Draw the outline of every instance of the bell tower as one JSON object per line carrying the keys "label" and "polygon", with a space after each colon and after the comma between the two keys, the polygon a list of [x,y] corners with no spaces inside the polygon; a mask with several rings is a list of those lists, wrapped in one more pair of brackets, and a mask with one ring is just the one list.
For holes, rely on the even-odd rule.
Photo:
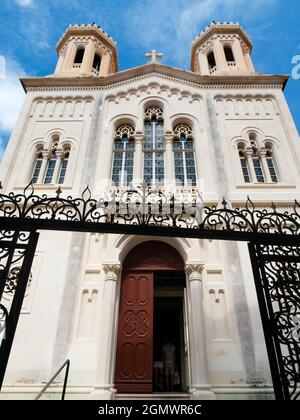
{"label": "bell tower", "polygon": [[192,71],[204,75],[220,76],[221,75],[227,76],[246,75],[256,74],[251,58],[252,44],[251,40],[238,23],[227,22],[223,23],[217,22],[213,22],[202,31],[192,43],[191,66]]}
{"label": "bell tower", "polygon": [[114,40],[96,24],[78,25],[69,25],[69,26],[57,44],[57,52],[59,57],[54,76],[61,77],[82,77],[86,76],[103,77],[118,72],[118,60],[116,44]]}

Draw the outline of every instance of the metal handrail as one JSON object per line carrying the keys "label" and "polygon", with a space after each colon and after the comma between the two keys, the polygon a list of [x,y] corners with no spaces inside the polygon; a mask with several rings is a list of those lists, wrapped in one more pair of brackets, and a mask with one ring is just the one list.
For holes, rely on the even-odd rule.
{"label": "metal handrail", "polygon": [[64,400],[65,398],[66,388],[68,379],[70,364],[70,360],[68,359],[55,374],[47,383],[40,392],[35,398],[35,400],[39,400],[41,397],[54,381],[64,368],[66,367],[66,370],[64,380],[62,395],[61,400]]}

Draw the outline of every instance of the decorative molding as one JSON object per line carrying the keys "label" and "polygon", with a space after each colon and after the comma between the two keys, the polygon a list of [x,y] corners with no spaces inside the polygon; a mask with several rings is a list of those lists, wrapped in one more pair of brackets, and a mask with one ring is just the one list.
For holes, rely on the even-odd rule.
{"label": "decorative molding", "polygon": [[255,95],[251,94],[239,94],[235,95],[234,94],[222,95],[216,95],[214,99],[216,107],[216,115],[224,115],[225,117],[236,118],[245,117],[253,119],[253,118],[258,119],[272,118],[276,115],[279,115],[279,107],[276,99],[274,95],[267,94],[265,95],[259,93]]}
{"label": "decorative molding", "polygon": [[112,89],[124,86],[154,77],[198,89],[264,89],[283,89],[288,79],[288,76],[275,76],[263,75],[241,76],[201,76],[198,74],[177,69],[173,69],[159,64],[148,64],[135,69],[126,71],[104,77],[95,78],[91,77],[83,77],[79,78],[69,77],[22,78],[21,81],[26,92],[33,91],[78,91],[82,90],[89,91],[93,90],[98,91],[108,91]]}
{"label": "decorative molding", "polygon": [[173,135],[175,139],[180,139],[182,133],[183,134],[186,136],[186,139],[192,139],[193,137],[193,132],[191,128],[191,127],[186,124],[181,123],[176,126],[173,131]]}
{"label": "decorative molding", "polygon": [[147,121],[151,121],[154,115],[157,119],[157,121],[160,121],[164,119],[163,110],[158,106],[149,106],[145,111],[144,116],[144,120]]}
{"label": "decorative molding", "polygon": [[77,96],[79,95],[73,97],[69,95],[65,97],[61,95],[56,97],[52,96],[37,97],[33,99],[30,112],[30,117],[35,117],[39,119],[45,118],[54,120],[70,118],[78,118],[79,121],[81,121],[87,113],[87,107],[90,106],[88,115],[91,116],[92,112],[92,107],[94,100],[92,96]]}
{"label": "decorative molding", "polygon": [[120,140],[122,140],[124,135],[128,135],[128,139],[134,139],[135,135],[135,131],[133,127],[131,125],[127,124],[123,124],[117,128],[114,138]]}

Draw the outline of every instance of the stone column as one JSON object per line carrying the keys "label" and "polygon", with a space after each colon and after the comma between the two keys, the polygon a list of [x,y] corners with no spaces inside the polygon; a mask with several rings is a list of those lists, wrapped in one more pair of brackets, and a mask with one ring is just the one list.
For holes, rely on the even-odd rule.
{"label": "stone column", "polygon": [[77,49],[76,45],[74,42],[70,42],[67,47],[66,53],[63,65],[62,66],[62,71],[65,72],[71,72],[73,68],[73,63]]}
{"label": "stone column", "polygon": [[191,387],[190,391],[193,400],[206,400],[215,399],[215,395],[211,390],[211,386],[207,384],[207,374],[205,353],[206,349],[204,337],[203,301],[202,280],[202,273],[204,269],[204,262],[198,263],[187,263],[186,267],[187,283],[188,309],[188,316],[190,344],[191,370]]}
{"label": "stone column", "polygon": [[56,152],[56,156],[57,158],[54,170],[52,179],[52,183],[54,184],[58,183],[59,174],[61,167],[62,160],[64,156],[64,152],[61,150],[57,150]]}
{"label": "stone column", "polygon": [[245,155],[247,159],[247,162],[249,170],[252,183],[258,182],[257,181],[256,175],[255,171],[252,157],[253,153],[253,149],[249,147],[247,149],[246,147]]}
{"label": "stone column", "polygon": [[267,157],[267,151],[265,148],[261,148],[259,152],[259,156],[261,160],[263,172],[264,172],[264,176],[267,183],[272,183],[272,180],[270,172],[268,165],[266,155]]}
{"label": "stone column", "polygon": [[93,63],[95,51],[94,43],[90,40],[87,45],[85,49],[83,60],[80,71],[83,73],[91,73],[92,69],[92,65]]}
{"label": "stone column", "polygon": [[43,151],[42,154],[43,158],[41,167],[38,178],[37,183],[38,184],[43,184],[46,171],[48,162],[50,156],[50,152],[48,151]]}
{"label": "stone column", "polygon": [[102,303],[103,307],[101,324],[102,328],[100,336],[99,348],[100,350],[98,355],[99,363],[97,370],[97,384],[94,391],[91,396],[92,399],[107,399],[109,400],[113,398],[114,392],[113,376],[115,355],[115,350],[114,345],[117,332],[116,329],[116,323],[118,314],[117,295],[117,287],[120,276],[121,266],[119,263],[109,263],[107,264],[103,264],[103,268],[105,276],[104,282],[103,299]]}
{"label": "stone column", "polygon": [[219,39],[216,39],[214,43],[213,49],[214,53],[218,72],[226,71],[227,69],[227,63],[224,51],[224,49],[223,45]]}
{"label": "stone column", "polygon": [[168,131],[165,135],[166,151],[166,163],[165,167],[166,169],[165,180],[166,190],[170,192],[174,190],[175,182],[174,160],[173,155],[173,133]]}
{"label": "stone column", "polygon": [[246,52],[245,57],[246,62],[248,69],[250,73],[255,73],[255,69],[253,63],[250,53],[251,52]]}
{"label": "stone column", "polygon": [[60,54],[59,57],[58,61],[56,66],[55,73],[56,74],[61,72],[62,68],[65,58],[66,51],[63,49]]}
{"label": "stone column", "polygon": [[203,52],[199,52],[199,58],[198,56],[200,70],[200,74],[203,75],[209,75],[210,73],[209,67],[208,64],[207,56]]}
{"label": "stone column", "polygon": [[110,70],[111,57],[108,53],[103,55],[102,54],[101,61],[100,72],[99,76],[103,77],[108,75]]}
{"label": "stone column", "polygon": [[142,183],[143,181],[143,145],[144,137],[143,133],[139,132],[135,134],[135,142],[134,163],[134,174],[133,179],[134,183],[138,185]]}
{"label": "stone column", "polygon": [[243,52],[240,42],[237,38],[233,41],[232,48],[233,53],[236,63],[236,64],[239,70],[246,71],[247,69],[247,68],[244,55]]}

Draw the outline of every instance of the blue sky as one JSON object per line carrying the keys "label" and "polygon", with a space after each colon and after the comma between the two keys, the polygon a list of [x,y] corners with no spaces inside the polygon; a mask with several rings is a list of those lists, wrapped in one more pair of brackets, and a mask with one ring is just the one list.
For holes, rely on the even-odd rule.
{"label": "blue sky", "polygon": [[[291,74],[293,66],[292,57],[300,54],[300,28],[299,24],[300,4],[298,0],[114,0],[0,0],[1,5],[0,12],[0,55],[4,56],[6,61],[7,77],[2,81],[0,72],[0,156],[2,154],[19,111],[23,98],[23,93],[17,78],[23,76],[44,76],[53,73],[57,59],[55,46],[60,37],[70,23],[90,23],[95,22],[100,25],[117,41],[121,70],[141,65],[146,62],[144,54],[154,49],[164,53],[163,64],[189,70],[191,43],[197,34],[212,20],[223,21],[238,21],[250,36],[254,42],[253,60],[257,71],[261,73],[274,74]],[[298,128],[300,128],[300,79],[296,80],[291,78],[286,89],[286,96]]]}

